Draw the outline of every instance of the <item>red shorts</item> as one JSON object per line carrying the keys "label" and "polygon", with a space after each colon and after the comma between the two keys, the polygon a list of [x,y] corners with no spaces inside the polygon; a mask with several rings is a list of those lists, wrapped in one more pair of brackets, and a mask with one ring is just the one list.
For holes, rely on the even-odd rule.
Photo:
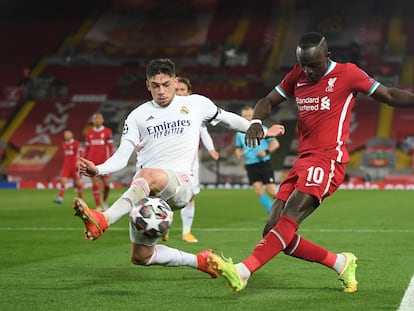
{"label": "red shorts", "polygon": [[67,178],[71,178],[76,181],[80,179],[77,166],[65,166],[62,168],[61,177]]}
{"label": "red shorts", "polygon": [[317,198],[321,202],[326,197],[330,195],[336,191],[344,180],[345,174],[345,164],[334,161],[336,160],[321,157],[317,155],[307,154],[297,159],[293,167],[290,171],[287,177],[281,184],[276,198],[285,201],[287,201],[291,194],[295,189],[301,192],[309,194]]}

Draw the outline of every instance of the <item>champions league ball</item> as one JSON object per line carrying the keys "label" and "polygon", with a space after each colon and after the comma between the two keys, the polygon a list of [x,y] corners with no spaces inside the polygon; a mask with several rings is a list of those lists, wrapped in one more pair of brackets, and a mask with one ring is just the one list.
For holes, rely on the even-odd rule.
{"label": "champions league ball", "polygon": [[139,231],[143,232],[143,234],[149,237],[155,238],[160,236],[167,232],[171,225],[173,220],[173,213],[169,205],[163,200],[157,197],[145,197],[134,204],[134,206],[130,213],[130,220],[132,225]]}

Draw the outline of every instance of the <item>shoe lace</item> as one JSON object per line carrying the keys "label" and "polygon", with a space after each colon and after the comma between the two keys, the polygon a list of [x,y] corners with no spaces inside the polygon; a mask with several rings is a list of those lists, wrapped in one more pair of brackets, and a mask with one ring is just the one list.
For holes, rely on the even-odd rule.
{"label": "shoe lace", "polygon": [[222,258],[226,263],[233,264],[232,258],[230,257],[226,258],[224,255],[223,251],[219,251],[221,252],[221,256]]}

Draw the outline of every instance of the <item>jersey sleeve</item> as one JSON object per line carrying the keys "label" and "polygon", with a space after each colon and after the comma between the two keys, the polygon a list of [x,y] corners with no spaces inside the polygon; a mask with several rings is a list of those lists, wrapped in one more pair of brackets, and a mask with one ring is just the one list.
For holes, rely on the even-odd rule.
{"label": "jersey sleeve", "polygon": [[205,148],[209,151],[215,150],[214,143],[211,136],[208,131],[206,125],[203,123],[200,129],[200,137],[203,144]]}
{"label": "jersey sleeve", "polygon": [[300,68],[300,66],[298,70],[298,65],[296,64],[292,69],[292,70],[288,72],[281,82],[275,87],[275,89],[280,95],[286,99],[290,98],[293,95],[294,91],[295,84],[298,78]]}
{"label": "jersey sleeve", "polygon": [[135,147],[139,142],[139,138],[141,137],[138,126],[139,122],[137,119],[137,110],[133,110],[127,117],[124,123],[123,130],[121,138],[121,142],[125,140],[130,141]]}
{"label": "jersey sleeve", "polygon": [[365,71],[355,65],[356,64],[349,63],[348,76],[350,78],[350,82],[354,91],[360,92],[365,94],[368,95],[372,95],[377,88],[381,84],[373,78],[368,75]]}

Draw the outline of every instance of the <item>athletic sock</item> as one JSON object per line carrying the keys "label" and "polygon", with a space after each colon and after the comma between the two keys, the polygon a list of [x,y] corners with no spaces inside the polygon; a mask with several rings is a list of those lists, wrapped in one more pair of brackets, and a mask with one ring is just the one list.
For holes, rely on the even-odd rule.
{"label": "athletic sock", "polygon": [[107,202],[108,196],[109,196],[110,188],[109,186],[105,186],[104,184],[103,193],[103,201],[106,202]]}
{"label": "athletic sock", "polygon": [[96,206],[101,206],[101,202],[100,195],[99,186],[97,185],[93,185],[92,188],[92,192],[93,196]]}
{"label": "athletic sock", "polygon": [[106,218],[109,225],[113,224],[125,215],[129,213],[134,205],[134,203],[145,197],[149,195],[150,191],[149,185],[145,179],[141,178],[136,178],[132,183],[128,190],[104,212]]}
{"label": "athletic sock", "polygon": [[268,213],[269,213],[272,205],[272,201],[267,194],[263,194],[259,196],[259,200],[262,205],[266,211]]}
{"label": "athletic sock", "polygon": [[63,198],[64,197],[65,189],[65,185],[61,183],[59,188],[58,195],[59,198]]}
{"label": "athletic sock", "polygon": [[182,235],[184,235],[190,232],[191,230],[195,212],[194,200],[192,200],[180,211],[181,215],[182,223]]}
{"label": "athletic sock", "polygon": [[82,185],[78,185],[80,186],[77,186],[77,194],[79,198],[82,198],[83,194],[83,189]]}
{"label": "athletic sock", "polygon": [[264,265],[279,253],[286,248],[286,247],[291,241],[298,227],[297,222],[292,218],[283,214],[279,219],[275,226],[270,230],[256,246],[252,254],[248,258],[243,261],[243,263],[248,269],[252,273]]}
{"label": "athletic sock", "polygon": [[326,266],[330,268],[333,268],[337,259],[337,254],[333,253],[326,249],[296,234],[295,234],[290,243],[286,248],[284,252],[288,255],[301,259],[312,262],[316,262]]}
{"label": "athletic sock", "polygon": [[160,265],[172,267],[179,266],[189,266],[194,268],[198,268],[198,264],[196,255],[172,248],[165,245],[157,244],[159,245],[155,245],[154,252],[149,260],[146,265]]}
{"label": "athletic sock", "polygon": [[346,258],[344,254],[335,254],[337,255],[336,258],[335,263],[333,267],[334,270],[339,274],[343,269],[346,263]]}

